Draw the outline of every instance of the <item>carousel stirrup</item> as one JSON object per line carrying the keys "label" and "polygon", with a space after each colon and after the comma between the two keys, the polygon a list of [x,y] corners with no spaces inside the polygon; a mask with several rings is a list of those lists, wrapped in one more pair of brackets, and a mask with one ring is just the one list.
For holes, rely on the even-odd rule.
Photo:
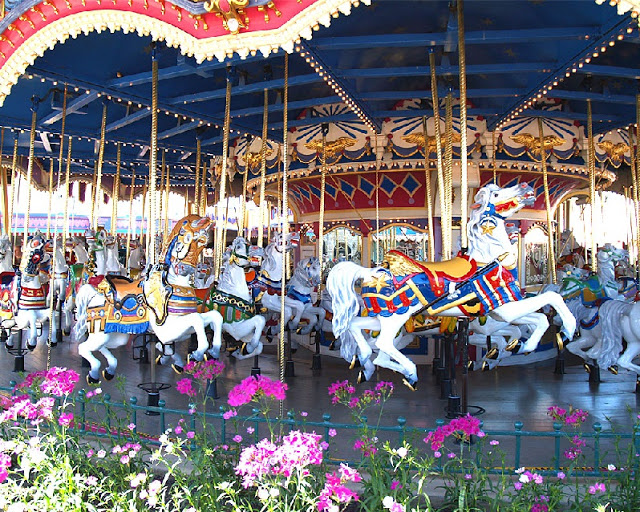
{"label": "carousel stirrup", "polygon": [[355,368],[356,363],[357,359],[357,355],[354,354],[350,363],[349,369],[352,370]]}
{"label": "carousel stirrup", "polygon": [[504,349],[512,353],[517,354],[521,348],[522,344],[521,340],[517,339],[513,339]]}
{"label": "carousel stirrup", "polygon": [[618,370],[619,372],[618,365],[616,364],[609,366],[608,371],[610,372],[614,375],[618,375]]}
{"label": "carousel stirrup", "polygon": [[485,372],[490,370],[491,369],[490,366],[487,361],[483,361],[483,363],[481,367],[481,371]]}
{"label": "carousel stirrup", "polygon": [[585,371],[590,374],[591,372],[591,365],[585,362],[583,365]]}
{"label": "carousel stirrup", "polygon": [[101,380],[93,378],[90,374],[87,374],[86,377],[86,381],[88,385],[97,385],[101,382],[99,381]]}
{"label": "carousel stirrup", "polygon": [[467,370],[469,371],[473,371],[475,366],[473,361],[469,360],[467,364]]}
{"label": "carousel stirrup", "polygon": [[565,340],[563,336],[559,333],[557,333],[556,336],[556,340],[558,351],[562,351],[564,349],[565,345]]}
{"label": "carousel stirrup", "polygon": [[402,383],[406,386],[412,391],[417,391],[417,381],[413,382],[413,383],[408,380],[407,378],[403,378]]}
{"label": "carousel stirrup", "polygon": [[360,384],[364,382],[367,382],[368,380],[364,371],[365,370],[360,370],[358,374],[357,380],[357,384]]}
{"label": "carousel stirrup", "polygon": [[498,358],[499,352],[497,348],[495,347],[492,348],[487,352],[486,357],[488,359],[496,360]]}
{"label": "carousel stirrup", "polygon": [[179,375],[183,373],[184,372],[184,368],[181,366],[175,363],[174,362],[171,366],[174,372]]}

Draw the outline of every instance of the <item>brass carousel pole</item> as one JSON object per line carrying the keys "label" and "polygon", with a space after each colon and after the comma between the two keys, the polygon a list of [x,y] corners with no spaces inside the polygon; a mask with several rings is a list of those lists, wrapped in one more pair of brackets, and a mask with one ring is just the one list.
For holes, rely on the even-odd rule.
{"label": "brass carousel pole", "polygon": [[267,217],[267,209],[265,203],[266,173],[267,132],[268,120],[268,90],[264,89],[264,94],[263,119],[261,145],[261,168],[260,181],[259,204],[259,226],[257,245],[263,248],[265,224],[267,227],[269,224]]}
{"label": "brass carousel pole", "polygon": [[434,261],[435,257],[435,248],[433,236],[433,213],[432,190],[430,164],[430,147],[428,141],[427,116],[423,116],[422,121],[425,155],[425,204],[427,212],[428,247],[428,253],[427,257],[428,261]]}
{"label": "brass carousel pole", "polygon": [[497,169],[496,167],[497,163],[497,159],[496,136],[496,132],[495,128],[492,132],[492,145],[493,149],[492,162],[493,180],[493,184],[497,185]]}
{"label": "brass carousel pole", "polygon": [[548,245],[548,252],[550,272],[549,275],[552,283],[556,283],[557,278],[556,273],[554,242],[554,233],[550,199],[548,181],[548,173],[546,159],[546,150],[544,144],[543,122],[541,117],[538,117],[538,122],[539,136],[541,155],[541,160],[543,179],[547,223]]}
{"label": "brass carousel pole", "polygon": [[50,163],[49,167],[48,186],[48,200],[47,223],[47,239],[50,239],[51,235],[51,214],[53,199],[53,182],[54,166],[54,162],[53,158],[48,159]]}
{"label": "brass carousel pole", "polygon": [[10,219],[8,225],[8,233],[13,235],[13,239],[12,244],[15,249],[16,241],[16,230],[13,229],[14,215],[14,207],[17,200],[17,193],[19,176],[19,172],[17,168],[18,146],[18,133],[16,132],[13,149],[12,162],[12,170],[11,168],[12,176],[11,186],[12,190],[11,192]]}
{"label": "brass carousel pole", "polygon": [[[227,69],[225,104],[225,115],[223,129],[223,146],[222,165],[220,177],[220,183],[218,205],[226,199],[226,179],[228,163],[229,138],[230,126],[230,113],[231,91],[232,84],[231,82],[230,69]],[[225,232],[224,227],[226,224],[226,219],[220,222],[219,208],[216,223],[216,234],[217,234],[214,264],[214,273],[216,280],[219,278],[223,254],[225,249],[225,240],[222,238]]]}
{"label": "brass carousel pole", "polygon": [[440,127],[439,100],[437,85],[437,81],[435,69],[435,54],[431,50],[429,57],[431,80],[431,89],[434,118],[434,127],[436,147],[437,161],[438,191],[440,207],[441,235],[442,254],[441,259],[445,259],[445,237],[446,227],[445,223],[446,207],[444,173],[442,155],[442,145]]}
{"label": "brass carousel pole", "polygon": [[[376,183],[375,194],[376,218],[376,264],[380,264],[381,260],[380,254],[381,250],[380,215],[379,210],[379,186],[380,182],[379,177],[379,162],[376,155]],[[378,142],[377,133],[376,131],[375,136],[376,153],[378,150]]]}
{"label": "brass carousel pole", "polygon": [[[117,144],[116,167],[116,173],[114,179],[112,195],[112,205],[111,226],[112,234],[117,237],[117,229],[118,207],[119,195],[120,183],[121,161],[121,144],[119,141]],[[126,263],[128,266],[128,259]]]}
{"label": "brass carousel pole", "polygon": [[201,215],[200,208],[200,176],[201,154],[201,138],[198,136],[196,140],[196,150],[195,173],[195,178],[194,201],[194,213]]}
{"label": "brass carousel pole", "polygon": [[129,223],[127,235],[126,250],[126,258],[127,266],[129,261],[130,253],[131,237],[133,229],[133,200],[134,196],[135,174],[135,168],[132,168],[131,182],[130,186],[129,197]]}
{"label": "brass carousel pole", "polygon": [[156,230],[155,219],[156,207],[155,209],[156,197],[157,153],[158,113],[158,67],[157,50],[154,45],[152,52],[152,101],[151,110],[152,114],[151,123],[150,151],[149,170],[149,198],[150,214],[148,230],[149,242],[149,249],[148,260],[152,265],[156,263],[156,243],[155,236]]}
{"label": "brass carousel pole", "polygon": [[[318,248],[318,258],[320,262],[320,274],[321,276],[324,268],[324,225],[325,203],[326,177],[326,137],[329,128],[328,124],[324,123],[321,125],[322,139],[321,172],[320,199],[319,210],[319,225]],[[284,183],[283,185],[283,191],[284,189]]]}
{"label": "brass carousel pole", "polygon": [[466,69],[465,46],[464,15],[463,0],[457,0],[458,42],[459,64],[460,102],[460,121],[461,151],[460,155],[461,177],[460,185],[461,217],[460,233],[461,235],[461,248],[464,253],[468,247],[467,228],[468,202],[467,132],[467,112]]}
{"label": "brass carousel pole", "polygon": [[[246,221],[245,217],[246,213],[247,180],[249,171],[249,164],[246,160],[245,165],[245,169],[243,173],[243,177],[242,190],[240,201],[240,211],[238,217],[238,236],[245,236],[245,229]],[[247,139],[246,152],[247,154],[249,150],[249,142]],[[246,238],[249,239],[249,235],[247,233]]]}
{"label": "brass carousel pole", "polygon": [[27,174],[26,178],[27,192],[26,208],[24,221],[23,238],[23,254],[25,254],[27,240],[29,228],[29,223],[31,203],[31,197],[32,179],[34,160],[35,138],[37,115],[37,110],[40,99],[34,96],[32,99],[32,114],[30,134],[29,151]]}
{"label": "brass carousel pole", "polygon": [[[169,167],[167,167],[167,171],[165,177],[164,192],[165,190],[163,211],[164,213],[164,225],[165,241],[168,236],[169,232],[169,198],[170,190]],[[165,149],[163,153],[163,159],[165,157],[167,150]]]}
{"label": "brass carousel pole", "polygon": [[72,138],[70,135],[68,139],[67,156],[66,166],[65,173],[65,192],[64,215],[63,245],[64,248],[66,245],[66,241],[69,236],[69,217],[68,213],[69,199],[70,175],[71,158],[72,144]]}
{"label": "brass carousel pole", "polygon": [[[102,201],[100,199],[100,193],[102,186],[102,171],[104,159],[105,140],[106,132],[107,109],[107,105],[106,101],[103,105],[102,119],[101,124],[101,130],[96,176],[96,183],[94,193],[94,208],[98,208]],[[99,216],[99,210],[92,220],[93,225],[92,226],[95,231],[97,229]]]}
{"label": "brass carousel pole", "polygon": [[[62,175],[64,163],[63,156],[64,158],[64,140],[66,124],[68,89],[67,83],[65,85],[63,95],[62,116],[61,125],[60,142],[58,174],[59,178]],[[65,173],[65,185],[66,187],[64,193],[65,203],[64,207],[65,211],[63,222],[65,226],[62,231],[62,249],[64,254],[67,235],[66,226],[67,228],[66,217],[68,212],[67,208],[68,200],[68,181]],[[67,162],[67,168],[69,167]]]}
{"label": "brass carousel pole", "polygon": [[[638,258],[637,261],[636,275],[640,278],[640,190],[637,188],[640,187],[640,107],[640,93],[636,97],[636,143],[635,166],[634,202],[636,218],[636,242]],[[630,141],[631,148],[631,152],[633,152],[633,147]]]}
{"label": "brass carousel pole", "polygon": [[587,98],[587,115],[588,145],[588,158],[589,180],[589,191],[591,211],[591,268],[594,273],[597,272],[596,242],[594,230],[596,213],[595,210],[596,175],[595,158],[595,150],[593,134],[592,119],[592,109],[591,100]]}
{"label": "brass carousel pole", "polygon": [[208,167],[206,161],[201,163],[202,168],[201,185],[201,216],[206,216],[207,200],[208,191],[207,176],[207,171]]}
{"label": "brass carousel pole", "polygon": [[[281,300],[280,329],[279,341],[280,381],[284,383],[285,375],[285,328],[288,320],[285,316],[286,278],[287,250],[286,252],[287,236],[289,231],[288,218],[287,177],[288,137],[288,94],[289,62],[288,55],[285,51],[284,58],[284,84],[283,107],[283,146],[282,157],[283,161],[282,174],[282,246],[281,253],[282,261]],[[284,418],[284,403],[280,400],[280,418]]]}
{"label": "brass carousel pole", "polygon": [[9,213],[8,186],[7,167],[2,164],[3,156],[2,154],[4,142],[5,129],[3,126],[0,130],[0,185],[2,188],[2,217],[4,228],[4,234],[8,236],[9,232],[8,226],[10,222]]}
{"label": "brass carousel pole", "polygon": [[452,255],[452,211],[453,167],[453,126],[452,107],[453,99],[451,89],[446,96],[445,117],[445,142],[444,165],[445,210],[446,212],[446,249],[443,253],[443,259],[450,259]]}
{"label": "brass carousel pole", "polygon": [[[633,214],[632,218],[637,216],[638,208],[638,195],[637,164],[636,155],[634,150],[633,133],[633,127],[629,125],[628,131],[630,154],[630,169],[632,181],[632,190],[625,189],[625,196],[632,201],[633,207]],[[640,252],[637,252],[637,244],[634,244],[633,239],[633,225],[636,224],[636,230],[637,228],[637,223],[632,220],[631,223],[632,228],[631,233],[631,242],[629,245],[629,250],[631,247],[631,245],[635,245],[636,253],[636,262],[640,256]],[[633,253],[630,249],[629,254]],[[636,238],[640,238],[637,235]]]}
{"label": "brass carousel pole", "polygon": [[156,194],[157,198],[156,199],[157,203],[156,208],[156,223],[158,224],[157,228],[159,233],[163,231],[161,230],[162,218],[162,212],[164,203],[163,196],[165,178],[165,174],[167,170],[165,154],[167,152],[163,149],[161,152],[161,174],[159,186]]}

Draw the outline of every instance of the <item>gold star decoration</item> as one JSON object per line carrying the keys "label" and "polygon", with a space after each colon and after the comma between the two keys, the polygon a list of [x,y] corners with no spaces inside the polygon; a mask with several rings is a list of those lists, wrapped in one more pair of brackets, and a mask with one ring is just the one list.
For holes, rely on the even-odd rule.
{"label": "gold star decoration", "polygon": [[376,293],[380,293],[381,289],[388,286],[387,279],[387,275],[381,274],[376,277],[372,278],[369,282],[363,283],[363,286],[370,287],[376,287]]}

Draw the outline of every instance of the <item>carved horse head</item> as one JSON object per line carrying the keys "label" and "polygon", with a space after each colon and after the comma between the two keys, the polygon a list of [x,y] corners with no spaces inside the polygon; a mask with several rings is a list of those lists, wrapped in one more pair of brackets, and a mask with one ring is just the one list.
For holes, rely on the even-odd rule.
{"label": "carved horse head", "polygon": [[39,274],[40,266],[46,259],[46,252],[50,242],[39,232],[37,232],[33,235],[28,237],[27,241],[24,248],[20,268],[23,276],[34,277]]}
{"label": "carved horse head", "polygon": [[174,227],[168,238],[168,243],[162,254],[162,261],[167,265],[173,268],[174,272],[181,275],[192,274],[195,270],[199,256],[202,251],[210,243],[211,232],[210,227],[212,221],[208,218],[203,218],[197,215],[190,215],[180,220]]}
{"label": "carved horse head", "polygon": [[311,258],[306,258],[300,261],[296,267],[293,277],[299,279],[301,283],[313,287],[317,286],[321,281],[321,268],[319,259],[315,257],[309,257]]}

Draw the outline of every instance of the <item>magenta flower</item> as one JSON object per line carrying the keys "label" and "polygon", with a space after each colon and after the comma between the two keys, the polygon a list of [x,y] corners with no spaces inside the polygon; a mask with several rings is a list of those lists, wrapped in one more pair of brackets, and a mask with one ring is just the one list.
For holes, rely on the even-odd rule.
{"label": "magenta flower", "polygon": [[522,483],[518,481],[519,482],[515,482],[514,485],[515,490],[519,491],[520,490],[522,489],[523,485]]}
{"label": "magenta flower", "polygon": [[468,414],[465,416],[453,419],[449,424],[442,426],[431,432],[424,438],[424,442],[431,445],[433,451],[439,450],[444,443],[445,439],[452,435],[462,441],[468,441],[472,435],[479,435],[483,432],[480,429],[480,420]]}
{"label": "magenta flower", "polygon": [[237,434],[233,437],[233,441],[237,443],[241,443],[243,439],[242,436],[241,436]]}
{"label": "magenta flower", "polygon": [[328,430],[328,434],[330,437],[334,437],[338,434],[337,433],[336,429],[332,428]]}
{"label": "magenta flower", "polygon": [[223,373],[225,366],[223,362],[218,360],[213,359],[206,361],[192,361],[187,364],[184,369],[186,373],[193,375],[195,379],[203,381],[212,380],[216,378]]}
{"label": "magenta flower", "polygon": [[228,420],[232,418],[233,417],[237,416],[237,411],[236,411],[232,409],[230,410],[228,410],[223,413],[223,418],[226,420]]}
{"label": "magenta flower", "polygon": [[229,393],[228,400],[228,404],[233,407],[237,407],[259,399],[263,397],[268,397],[277,400],[284,400],[286,396],[287,384],[279,381],[274,381],[267,377],[262,375],[246,377],[242,382],[234,387]]}
{"label": "magenta flower", "polygon": [[195,436],[195,432],[191,431],[189,431],[186,433],[186,437],[190,439],[193,439]]}
{"label": "magenta flower", "polygon": [[179,393],[186,395],[191,397],[196,396],[197,392],[193,387],[193,381],[189,378],[183,378],[176,383],[176,388]]}
{"label": "magenta flower", "polygon": [[183,432],[183,428],[179,425],[177,426],[176,426],[174,430],[175,434],[179,435]]}
{"label": "magenta flower", "polygon": [[335,472],[326,474],[326,479],[324,488],[321,493],[317,504],[317,508],[319,512],[326,510],[336,510],[343,507],[336,507],[336,504],[346,504],[353,500],[356,501],[360,498],[356,493],[344,485],[346,482],[361,482],[361,477],[357,470],[351,468],[344,464],[340,464],[339,475]]}
{"label": "magenta flower", "polygon": [[548,506],[544,504],[538,503],[534,504],[533,504],[530,510],[532,512],[548,512]]}
{"label": "magenta flower", "polygon": [[58,423],[62,426],[69,427],[71,424],[73,420],[73,414],[71,413],[62,413],[58,419]]}

